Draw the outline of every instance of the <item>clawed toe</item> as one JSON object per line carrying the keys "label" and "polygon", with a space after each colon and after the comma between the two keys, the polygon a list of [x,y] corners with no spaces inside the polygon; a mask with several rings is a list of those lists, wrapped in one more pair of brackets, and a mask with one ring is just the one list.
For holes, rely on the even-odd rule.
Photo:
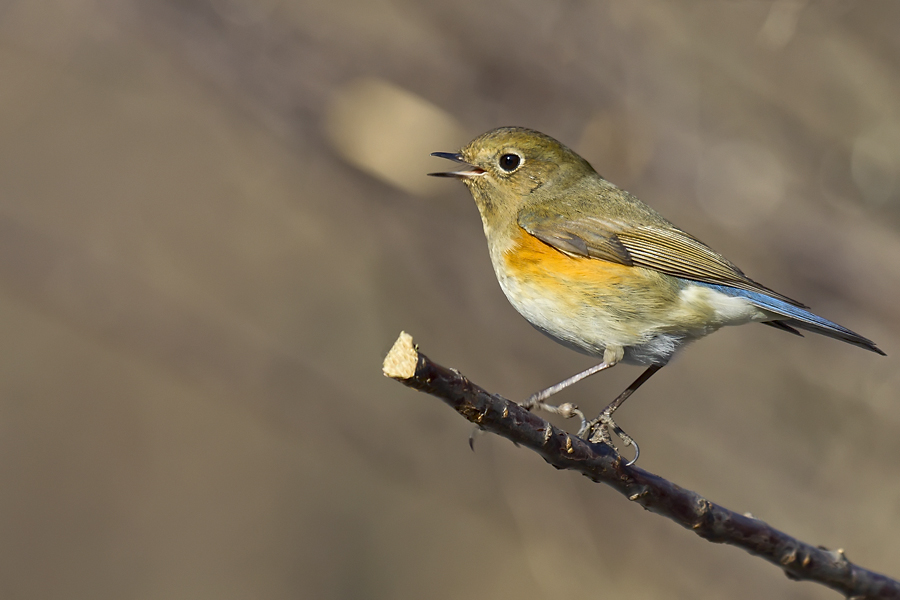
{"label": "clawed toe", "polygon": [[575,405],[568,402],[558,405],[553,405],[546,403],[539,399],[537,401],[533,396],[520,405],[530,411],[539,410],[553,414],[557,414],[567,419],[575,417],[579,418],[581,422],[580,431],[586,428],[588,423],[582,411]]}
{"label": "clawed toe", "polygon": [[620,452],[613,442],[610,433],[610,428],[621,439],[624,446],[633,446],[635,450],[635,457],[626,463],[626,466],[632,466],[636,462],[640,454],[640,450],[637,442],[620,427],[619,427],[608,413],[604,412],[599,415],[597,419],[584,423],[578,434],[581,437],[587,439],[593,443],[604,443],[610,446],[618,453]]}
{"label": "clawed toe", "polygon": [[577,435],[594,443],[604,443],[610,446],[618,453],[618,449],[613,442],[610,430],[621,440],[624,446],[633,446],[635,450],[635,455],[625,466],[631,466],[636,462],[640,454],[640,449],[635,440],[616,424],[609,413],[605,411],[594,420],[588,421],[581,410],[572,403],[564,403],[557,406],[546,403],[539,399],[532,397],[521,405],[529,411],[540,410],[553,414],[557,414],[566,418],[578,417],[581,422]]}

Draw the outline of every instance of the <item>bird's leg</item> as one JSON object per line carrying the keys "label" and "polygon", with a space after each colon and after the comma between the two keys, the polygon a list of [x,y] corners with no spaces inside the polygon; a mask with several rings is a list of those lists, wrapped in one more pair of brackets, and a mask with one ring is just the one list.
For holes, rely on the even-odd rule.
{"label": "bird's leg", "polygon": [[[605,361],[532,395],[520,405],[530,411],[537,409],[554,414],[558,414],[566,418],[578,417],[581,422],[580,431],[588,428],[588,422],[583,413],[576,405],[568,402],[558,405],[552,405],[545,402],[548,398],[565,388],[589,376],[613,366],[615,362],[609,363]],[[474,450],[474,442],[476,437],[482,430],[480,426],[476,426],[472,431],[469,438],[470,448]]]}
{"label": "bird's leg", "polygon": [[536,408],[568,418],[578,416],[581,422],[580,431],[587,427],[588,423],[583,413],[573,403],[564,403],[558,406],[547,404],[546,399],[567,387],[591,375],[614,366],[624,357],[624,347],[611,344],[604,347],[603,359],[601,363],[583,371],[553,386],[534,394],[521,405],[529,410]]}
{"label": "bird's leg", "polygon": [[545,400],[567,387],[589,376],[613,366],[605,361],[597,365],[593,366],[543,390],[531,395],[528,399],[523,402],[522,406],[527,409],[538,408],[544,408]]}
{"label": "bird's leg", "polygon": [[635,446],[635,457],[627,463],[629,466],[635,463],[640,453],[639,447],[633,438],[626,433],[612,420],[612,415],[631,394],[635,391],[664,365],[650,365],[635,381],[604,409],[596,419],[584,424],[578,434],[581,437],[590,432],[590,442],[604,442],[614,447],[609,431],[610,427],[626,446]]}
{"label": "bird's leg", "polygon": [[558,383],[534,394],[520,405],[528,410],[539,409],[554,414],[559,414],[566,418],[577,416],[582,420],[582,429],[587,422],[582,412],[574,405],[570,403],[564,403],[560,405],[552,405],[545,402],[548,398],[569,386],[591,375],[611,367],[616,363],[604,362],[589,368]]}

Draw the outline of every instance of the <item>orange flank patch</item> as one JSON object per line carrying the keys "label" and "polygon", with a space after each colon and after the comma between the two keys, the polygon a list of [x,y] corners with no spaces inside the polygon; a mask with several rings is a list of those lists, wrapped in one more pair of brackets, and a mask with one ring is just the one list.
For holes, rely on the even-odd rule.
{"label": "orange flank patch", "polygon": [[518,228],[518,235],[514,241],[514,245],[504,254],[507,275],[523,283],[547,287],[548,292],[566,289],[571,293],[586,293],[604,295],[605,291],[614,293],[615,288],[632,288],[646,285],[649,274],[646,270],[627,266],[603,260],[568,255],[554,248],[530,234],[523,229]]}

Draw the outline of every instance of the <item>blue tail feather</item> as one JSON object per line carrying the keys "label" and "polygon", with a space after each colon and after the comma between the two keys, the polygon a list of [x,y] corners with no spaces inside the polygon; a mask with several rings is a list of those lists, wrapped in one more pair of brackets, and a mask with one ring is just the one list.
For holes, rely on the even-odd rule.
{"label": "blue tail feather", "polygon": [[838,324],[817,315],[807,310],[762,293],[720,285],[711,284],[702,282],[693,283],[714,289],[729,296],[745,298],[758,307],[784,317],[784,319],[774,319],[773,324],[778,323],[777,327],[788,330],[795,328],[806,330],[844,341],[882,355],[886,355],[872,341]]}

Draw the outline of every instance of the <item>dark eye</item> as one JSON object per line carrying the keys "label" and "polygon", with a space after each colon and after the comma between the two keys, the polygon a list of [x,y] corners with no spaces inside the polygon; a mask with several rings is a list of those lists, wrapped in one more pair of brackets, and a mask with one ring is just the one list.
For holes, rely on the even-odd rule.
{"label": "dark eye", "polygon": [[510,172],[514,171],[520,164],[521,160],[519,156],[515,154],[509,153],[501,156],[499,160],[500,167],[505,171]]}

